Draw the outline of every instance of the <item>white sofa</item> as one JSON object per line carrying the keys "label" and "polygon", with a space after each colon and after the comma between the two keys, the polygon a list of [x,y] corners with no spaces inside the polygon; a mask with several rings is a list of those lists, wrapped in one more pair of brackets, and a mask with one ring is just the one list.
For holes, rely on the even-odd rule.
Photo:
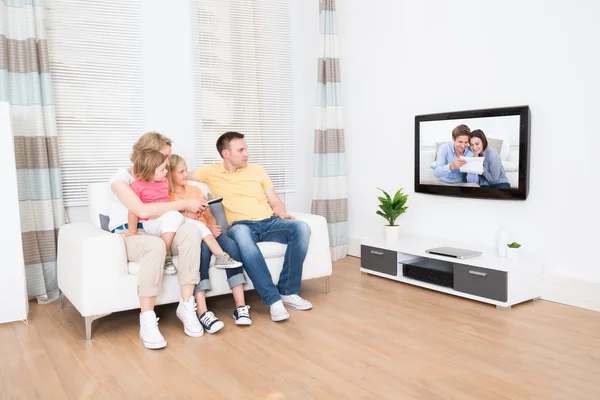
{"label": "white sofa", "polygon": [[[92,321],[114,312],[139,308],[137,289],[139,264],[127,261],[123,237],[100,229],[99,214],[108,215],[109,202],[116,200],[107,183],[95,183],[88,186],[89,214],[89,222],[81,222],[64,225],[59,232],[57,261],[58,271],[58,285],[61,292],[61,308],[66,297],[86,320],[86,339],[91,339]],[[311,235],[308,252],[304,263],[302,280],[327,277],[325,288],[328,292],[328,278],[332,273],[327,224],[323,217],[310,214],[291,212],[297,219],[308,223],[311,229]],[[274,281],[277,282],[282,268],[286,245],[272,242],[262,242],[258,244],[264,256]],[[165,275],[162,281],[162,287],[156,305],[178,302],[180,297],[177,275]],[[225,271],[212,267],[213,258],[209,272],[212,289],[206,296],[213,296],[231,293],[227,283]],[[246,290],[254,289],[252,283],[246,275]],[[201,182],[198,186],[207,194],[209,188]],[[177,256],[173,262],[177,265]]]}

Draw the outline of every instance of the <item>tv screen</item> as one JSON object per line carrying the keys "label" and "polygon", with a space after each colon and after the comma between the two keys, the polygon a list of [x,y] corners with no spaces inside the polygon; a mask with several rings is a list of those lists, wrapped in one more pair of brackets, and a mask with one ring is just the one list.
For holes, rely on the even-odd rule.
{"label": "tv screen", "polygon": [[530,127],[530,111],[528,106],[510,107],[420,115],[415,117],[415,192],[444,195],[483,198],[510,199],[526,199],[528,194]]}

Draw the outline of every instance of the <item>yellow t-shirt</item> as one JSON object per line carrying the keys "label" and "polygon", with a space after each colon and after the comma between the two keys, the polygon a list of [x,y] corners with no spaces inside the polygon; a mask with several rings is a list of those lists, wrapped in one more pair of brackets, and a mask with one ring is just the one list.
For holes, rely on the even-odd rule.
{"label": "yellow t-shirt", "polygon": [[[169,192],[169,197],[170,201],[174,201],[187,199],[191,198],[203,200],[207,200],[206,199],[200,188],[194,186],[186,185],[184,186],[185,192],[184,196],[179,195],[173,192]],[[204,214],[199,217],[197,221],[203,222],[206,226],[210,225],[204,215],[208,215],[210,219],[215,220],[210,213],[210,208],[207,208]]]}
{"label": "yellow t-shirt", "polygon": [[250,164],[233,172],[227,171],[221,163],[199,168],[195,172],[198,181],[207,183],[214,197],[223,197],[223,205],[229,225],[236,221],[245,220],[259,221],[271,217],[273,213],[266,196],[265,190],[274,187],[266,171],[261,166]]}

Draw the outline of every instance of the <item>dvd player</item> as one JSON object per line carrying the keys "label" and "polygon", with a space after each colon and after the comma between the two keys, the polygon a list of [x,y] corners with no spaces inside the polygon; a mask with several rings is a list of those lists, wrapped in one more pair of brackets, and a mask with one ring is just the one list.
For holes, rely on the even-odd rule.
{"label": "dvd player", "polygon": [[446,262],[441,260],[431,259],[420,258],[413,260],[403,262],[402,272],[403,276],[409,278],[442,286],[453,288],[453,282],[454,268],[452,263]]}
{"label": "dvd player", "polygon": [[481,252],[472,250],[458,248],[452,247],[440,247],[436,248],[424,250],[428,253],[436,255],[444,256],[461,259],[466,259],[481,256],[482,254]]}

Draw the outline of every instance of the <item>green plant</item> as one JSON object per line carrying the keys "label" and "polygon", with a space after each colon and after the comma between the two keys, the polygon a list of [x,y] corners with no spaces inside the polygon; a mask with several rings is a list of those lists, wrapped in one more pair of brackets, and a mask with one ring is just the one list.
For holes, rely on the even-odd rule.
{"label": "green plant", "polygon": [[378,190],[382,191],[385,197],[380,196],[378,198],[380,202],[379,207],[380,209],[376,213],[384,218],[388,221],[390,226],[394,225],[395,221],[401,214],[405,213],[408,207],[404,205],[407,202],[408,194],[404,194],[401,187],[396,193],[393,198],[386,192],[383,189],[377,188]]}
{"label": "green plant", "polygon": [[517,248],[521,247],[521,244],[520,244],[516,242],[513,242],[506,245],[510,248]]}

